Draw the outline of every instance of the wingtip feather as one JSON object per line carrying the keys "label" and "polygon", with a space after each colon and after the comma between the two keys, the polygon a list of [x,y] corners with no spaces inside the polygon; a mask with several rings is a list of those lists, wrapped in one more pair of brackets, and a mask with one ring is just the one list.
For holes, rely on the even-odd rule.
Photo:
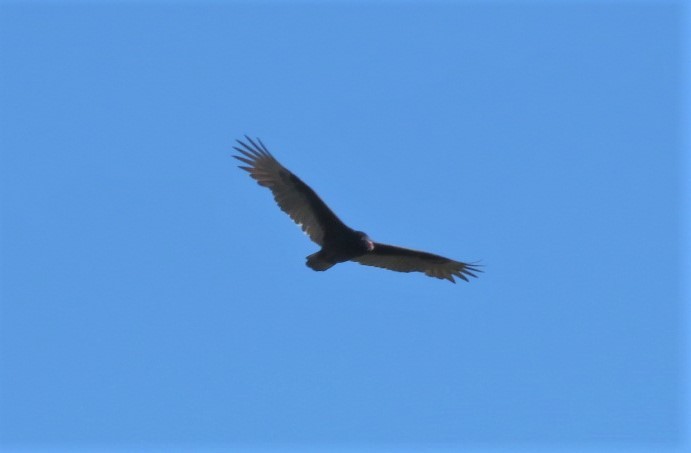
{"label": "wingtip feather", "polygon": [[259,137],[257,137],[257,140],[261,146],[261,147],[266,154],[267,155],[271,157],[273,157],[272,155]]}
{"label": "wingtip feather", "polygon": [[232,156],[236,159],[242,162],[251,166],[253,166],[255,162],[247,158],[239,156]]}

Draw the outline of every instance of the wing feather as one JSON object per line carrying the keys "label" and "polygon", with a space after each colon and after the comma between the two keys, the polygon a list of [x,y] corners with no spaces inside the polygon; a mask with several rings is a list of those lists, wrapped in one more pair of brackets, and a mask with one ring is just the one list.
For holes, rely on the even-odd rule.
{"label": "wing feather", "polygon": [[234,146],[235,150],[241,154],[234,157],[248,166],[238,166],[247,172],[260,185],[270,189],[278,206],[317,244],[323,245],[325,234],[332,228],[347,228],[311,188],[278,162],[258,138],[256,142],[246,135],[247,143],[237,139],[239,146]]}
{"label": "wing feather", "polygon": [[456,261],[437,255],[429,253],[385,244],[375,243],[373,251],[352,260],[362,264],[402,272],[421,272],[431,277],[448,280],[455,283],[454,276],[469,282],[468,277],[477,277],[476,273],[482,272],[478,265]]}

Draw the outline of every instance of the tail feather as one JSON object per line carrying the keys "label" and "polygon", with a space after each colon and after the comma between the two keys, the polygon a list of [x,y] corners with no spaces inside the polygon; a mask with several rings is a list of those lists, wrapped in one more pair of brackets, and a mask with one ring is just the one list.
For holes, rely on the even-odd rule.
{"label": "tail feather", "polygon": [[336,263],[331,263],[322,256],[321,251],[307,256],[307,260],[306,265],[316,271],[325,271],[331,267]]}

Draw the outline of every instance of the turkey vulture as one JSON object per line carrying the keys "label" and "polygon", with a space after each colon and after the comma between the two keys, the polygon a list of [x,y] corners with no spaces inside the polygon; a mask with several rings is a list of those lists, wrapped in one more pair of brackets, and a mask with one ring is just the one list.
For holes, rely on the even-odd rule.
{"label": "turkey vulture", "polygon": [[434,254],[373,242],[365,233],[351,229],[340,220],[309,186],[278,162],[258,137],[256,142],[246,135],[247,143],[237,139],[239,146],[233,146],[241,155],[232,156],[247,165],[238,167],[249,173],[259,184],[270,189],[278,206],[291,217],[309,237],[312,241],[321,246],[321,250],[308,256],[306,265],[316,271],[324,271],[341,262],[354,261],[364,265],[374,266],[401,272],[422,272],[431,277],[448,280],[455,283],[454,276],[468,281],[468,276],[477,277],[476,273],[481,271],[477,265],[456,261]]}

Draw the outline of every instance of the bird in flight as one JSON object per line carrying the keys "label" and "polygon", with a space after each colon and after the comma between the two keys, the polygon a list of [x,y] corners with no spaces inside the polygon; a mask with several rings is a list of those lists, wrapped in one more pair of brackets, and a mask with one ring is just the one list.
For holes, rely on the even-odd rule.
{"label": "bird in flight", "polygon": [[232,156],[246,164],[238,167],[248,172],[260,185],[270,189],[278,206],[305,232],[312,241],[321,246],[321,250],[306,257],[306,265],[316,271],[324,271],[341,262],[352,261],[365,265],[378,267],[400,272],[421,272],[428,276],[440,279],[445,279],[455,283],[454,276],[468,281],[468,276],[477,277],[476,273],[482,272],[477,265],[453,260],[430,253],[374,242],[363,232],[354,230],[344,224],[310,187],[276,160],[259,138],[253,140],[245,135],[246,141],[238,140],[234,149],[241,155]]}

